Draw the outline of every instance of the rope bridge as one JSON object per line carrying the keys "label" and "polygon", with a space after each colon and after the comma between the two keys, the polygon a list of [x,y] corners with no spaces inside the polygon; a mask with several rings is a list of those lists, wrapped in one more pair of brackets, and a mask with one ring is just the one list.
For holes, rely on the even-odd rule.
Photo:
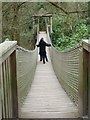
{"label": "rope bridge", "polygon": [[[54,72],[52,66],[50,58],[49,61],[44,64],[38,60],[36,69],[34,77],[31,88],[26,98],[20,111],[21,111],[20,117],[23,118],[52,118],[58,118],[62,117],[66,118],[74,118],[79,116],[78,111],[78,109],[70,99],[59,83],[59,82]],[[43,31],[44,32],[40,32],[39,36],[39,40],[43,37],[46,42],[47,42],[47,34]],[[49,50],[47,47],[47,56],[49,57]]]}
{"label": "rope bridge", "polygon": [[[37,49],[33,50],[34,51],[25,50],[24,48],[18,47],[17,46],[17,51],[16,48],[16,42],[14,42],[8,41],[1,44],[0,44],[3,49],[1,47],[0,50],[3,53],[1,54],[0,52],[0,69],[1,87],[0,85],[1,91],[1,97],[0,106],[2,103],[2,107],[0,107],[1,111],[0,110],[0,114],[2,114],[2,118],[14,118],[18,117],[18,107],[20,111],[20,107],[21,108],[30,88],[34,75],[35,70],[37,63]],[[80,45],[70,50],[63,52],[61,52],[57,51],[52,45],[52,48],[50,48],[50,54],[53,67],[56,75],[62,86],[70,97],[73,102],[78,106],[81,117],[83,115],[88,115],[89,117],[89,107],[87,113],[87,108],[90,105],[88,100],[89,98],[88,85],[87,87],[86,81],[90,79],[89,73],[90,71],[90,46],[88,43],[88,41],[84,41],[83,44],[83,46]],[[50,42],[50,39],[48,31],[47,33],[47,37],[49,42]],[[17,69],[16,69],[15,64],[16,64],[15,61],[17,61]],[[16,79],[16,71],[17,70],[17,82]],[[8,85],[10,82],[10,86],[8,89]],[[17,85],[18,87],[18,95],[17,92]],[[16,54],[16,59],[15,56],[15,52]],[[11,104],[8,103],[11,101]],[[88,106],[87,107],[87,102],[88,102]],[[83,67],[80,66],[84,65],[83,66]],[[87,59],[88,61],[85,60]],[[19,102],[19,107],[18,105]],[[88,95],[87,93],[88,91]],[[18,100],[18,104],[17,102]]]}
{"label": "rope bridge", "polygon": [[[90,40],[82,40],[84,41],[73,48],[70,49],[63,52],[61,52],[57,50],[52,46],[52,49],[50,49],[50,54],[52,62],[53,68],[57,77],[60,82],[60,83],[71,99],[75,104],[78,108],[81,117],[85,115],[90,116],[90,102],[87,101],[90,99],[89,85],[88,87],[89,83],[90,84],[89,80],[90,82]],[[49,30],[47,26],[47,37],[49,42],[51,42],[51,40],[49,34]]]}
{"label": "rope bridge", "polygon": [[[80,51],[82,54],[82,46],[80,45],[72,49],[65,52],[61,52],[57,51],[52,45],[52,48],[50,48],[50,54],[52,62],[53,67],[56,75],[62,86],[67,93],[70,97],[73,102],[78,106],[78,102],[79,86],[79,65]],[[30,89],[30,88],[33,78],[35,70],[37,58],[37,49],[31,52],[29,51],[23,50],[23,48],[18,48],[17,53],[17,59],[18,81],[18,86],[19,102],[20,108],[22,107],[24,100],[26,97]],[[48,33],[47,35],[47,39],[48,37],[49,43],[51,41]]]}

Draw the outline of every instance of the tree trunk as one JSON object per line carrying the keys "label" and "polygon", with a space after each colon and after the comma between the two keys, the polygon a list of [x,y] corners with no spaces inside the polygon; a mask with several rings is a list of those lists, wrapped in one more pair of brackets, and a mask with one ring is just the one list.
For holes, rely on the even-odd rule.
{"label": "tree trunk", "polygon": [[18,11],[19,13],[18,4],[17,3],[13,3],[14,17],[13,16],[12,26],[13,40],[16,40],[18,45],[20,45],[20,33],[19,20],[19,16]]}

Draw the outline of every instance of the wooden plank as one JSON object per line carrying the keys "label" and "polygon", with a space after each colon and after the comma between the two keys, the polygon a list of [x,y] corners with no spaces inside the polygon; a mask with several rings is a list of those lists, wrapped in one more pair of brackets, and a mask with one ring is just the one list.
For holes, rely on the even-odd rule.
{"label": "wooden plank", "polygon": [[88,111],[88,64],[89,60],[88,62],[89,58],[89,54],[87,50],[88,49],[83,49],[83,82],[82,80],[83,84],[83,115],[87,115]]}
{"label": "wooden plank", "polygon": [[83,116],[83,54],[82,50],[79,50],[79,54],[80,52],[79,57],[79,81],[78,85],[79,83],[79,87],[78,100],[78,107],[80,115],[81,116]]}
{"label": "wooden plank", "polygon": [[88,40],[83,40],[83,113],[84,115],[88,115],[89,119],[90,117],[90,39],[86,39]]}
{"label": "wooden plank", "polygon": [[7,69],[8,67],[8,88],[9,96],[8,94],[9,100],[9,105],[8,103],[9,109],[9,117],[12,118],[12,96],[11,92],[12,94],[11,89],[11,80],[10,76],[11,78],[10,69],[10,56],[8,59]]}
{"label": "wooden plank", "polygon": [[88,72],[88,115],[90,119],[90,52],[89,54],[89,62],[88,65],[89,63],[88,67],[89,65],[88,69],[89,67]]}
{"label": "wooden plank", "polygon": [[6,61],[5,59],[4,66],[4,74],[3,72],[4,76],[4,80],[3,78],[4,82],[4,86],[5,96],[5,101],[6,113],[5,117],[8,118],[9,117],[8,114],[8,107],[7,94],[8,90],[7,92],[7,80],[6,67]]}
{"label": "wooden plank", "polygon": [[9,68],[10,66],[9,61],[9,57],[6,61],[6,73],[5,71],[6,75],[6,86],[7,90],[6,88],[7,96],[7,104],[8,114],[8,118],[11,118],[11,113],[12,115],[11,111],[11,107],[12,109],[11,105],[12,105],[10,101],[11,96],[10,91],[10,85],[9,80],[10,82],[9,73]]}
{"label": "wooden plank", "polygon": [[1,78],[2,80],[1,76],[2,78],[1,71],[2,68],[0,64],[0,120],[2,119],[2,100],[1,96],[2,98],[1,86]]}
{"label": "wooden plank", "polygon": [[[16,106],[18,105],[16,100],[16,103],[14,98],[14,101],[13,98],[13,96],[17,95],[17,86],[15,91],[15,88],[14,90],[12,89],[16,85],[16,84],[15,83],[15,82],[17,83],[17,81],[15,81],[13,83],[13,80],[16,80],[16,52],[15,54],[16,46],[17,42],[15,41],[6,41],[0,44],[0,58],[1,72],[0,70],[1,78],[1,90],[2,106],[2,114],[3,118],[8,118],[12,117],[12,110],[13,108],[13,118],[15,114],[16,115],[17,115],[18,111],[19,110],[15,111],[16,110],[14,106],[18,107]],[[12,80],[12,81],[11,86],[14,83],[15,85],[11,87],[9,88],[9,84],[11,80]],[[11,100],[13,100],[13,102],[10,103]],[[12,108],[11,108],[9,107],[14,107]],[[17,116],[15,116],[16,119]],[[9,58],[10,55],[10,60]],[[11,74],[9,73],[12,72]],[[11,98],[12,95],[12,99]]]}
{"label": "wooden plank", "polygon": [[18,99],[17,86],[17,77],[16,64],[16,51],[14,51],[10,56],[10,62],[11,76],[11,83],[12,97],[12,108],[13,106],[12,111],[12,116],[13,118],[17,118],[18,116]]}
{"label": "wooden plank", "polygon": [[0,64],[7,59],[10,54],[16,49],[16,46],[17,42],[15,41],[6,41],[0,44]]}
{"label": "wooden plank", "polygon": [[90,40],[88,38],[87,40],[83,40],[83,48],[89,52],[90,52]]}
{"label": "wooden plank", "polygon": [[2,89],[1,88],[2,94],[2,117],[5,118],[6,118],[6,110],[5,97],[5,90],[4,77],[4,63],[2,63],[2,68],[1,73],[2,77],[1,81]]}

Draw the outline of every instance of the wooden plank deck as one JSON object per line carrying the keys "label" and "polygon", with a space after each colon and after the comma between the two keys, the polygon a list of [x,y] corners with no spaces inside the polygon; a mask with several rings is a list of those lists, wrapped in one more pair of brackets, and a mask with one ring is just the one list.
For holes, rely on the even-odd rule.
{"label": "wooden plank deck", "polygon": [[[59,83],[57,77],[56,77],[54,72],[52,66],[50,59],[51,58],[49,58],[49,62],[46,62],[46,64],[44,64],[38,60],[38,62],[37,66],[36,71],[32,85],[27,97],[22,108],[21,109],[21,118],[75,118],[79,117],[78,111],[77,107],[73,104],[68,96]],[[46,41],[46,35],[45,33],[41,33],[39,36],[40,38],[43,37]],[[49,54],[48,53],[48,58],[49,56]]]}

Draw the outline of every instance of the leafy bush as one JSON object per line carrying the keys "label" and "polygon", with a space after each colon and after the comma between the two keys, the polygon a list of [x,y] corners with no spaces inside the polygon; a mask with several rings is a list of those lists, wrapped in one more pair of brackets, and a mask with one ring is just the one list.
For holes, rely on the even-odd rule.
{"label": "leafy bush", "polygon": [[80,22],[78,24],[76,21],[76,24],[74,19],[74,23],[72,25],[72,29],[69,27],[71,27],[70,24],[70,20],[69,18],[67,22],[67,17],[63,16],[65,17],[61,16],[63,17],[56,16],[54,20],[53,18],[53,32],[51,36],[52,36],[52,42],[55,47],[59,50],[65,50],[65,49],[73,47],[77,44],[83,39],[84,39],[88,38],[89,34],[88,32],[88,28],[86,24],[85,20],[78,21]]}

